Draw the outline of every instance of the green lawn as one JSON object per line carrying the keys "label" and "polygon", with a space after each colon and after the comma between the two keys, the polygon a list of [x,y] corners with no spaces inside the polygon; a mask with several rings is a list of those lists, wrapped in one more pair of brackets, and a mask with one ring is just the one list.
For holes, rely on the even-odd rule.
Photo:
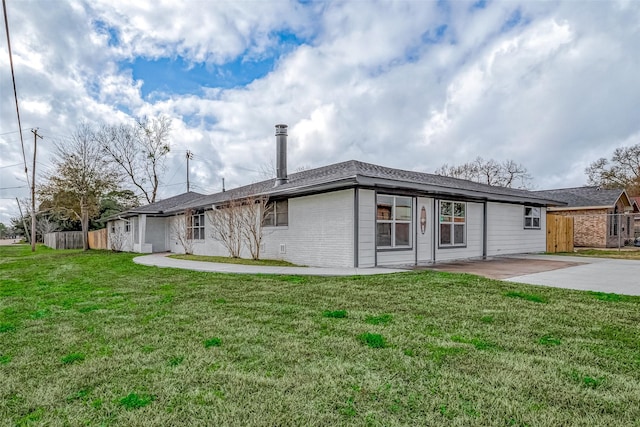
{"label": "green lawn", "polygon": [[510,284],[474,276],[424,271],[371,277],[325,278],[320,277],[225,275],[148,267],[132,264],[133,254],[101,252],[55,251],[40,247],[34,256],[27,247],[0,247],[0,425],[302,425],[306,426],[361,425],[422,425],[639,426],[640,421],[640,298]]}
{"label": "green lawn", "polygon": [[640,260],[640,248],[634,248],[623,248],[623,250],[611,249],[577,249],[573,252],[561,253],[557,255],[579,256],[592,257],[606,258],[621,259]]}

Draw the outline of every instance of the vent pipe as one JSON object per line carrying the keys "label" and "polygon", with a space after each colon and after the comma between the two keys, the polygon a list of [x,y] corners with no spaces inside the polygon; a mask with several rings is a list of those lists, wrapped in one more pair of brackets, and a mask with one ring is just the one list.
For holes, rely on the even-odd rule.
{"label": "vent pipe", "polygon": [[288,126],[285,124],[276,124],[276,131],[277,155],[276,164],[276,180],[275,184],[276,186],[284,184],[288,182],[287,171],[287,130]]}

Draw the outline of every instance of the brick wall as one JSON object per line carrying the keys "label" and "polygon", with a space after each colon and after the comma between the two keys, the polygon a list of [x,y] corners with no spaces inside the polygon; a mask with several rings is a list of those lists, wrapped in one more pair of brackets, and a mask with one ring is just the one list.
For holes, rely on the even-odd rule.
{"label": "brick wall", "polygon": [[574,247],[606,247],[606,237],[608,232],[607,223],[607,209],[599,209],[597,210],[576,210],[554,211],[554,215],[570,216],[574,217]]}

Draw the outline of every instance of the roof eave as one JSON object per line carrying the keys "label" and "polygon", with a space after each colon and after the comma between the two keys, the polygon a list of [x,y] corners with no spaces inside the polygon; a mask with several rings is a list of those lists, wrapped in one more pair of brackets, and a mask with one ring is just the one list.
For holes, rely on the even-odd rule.
{"label": "roof eave", "polygon": [[526,203],[547,206],[556,206],[562,203],[554,200],[532,197],[523,197],[512,195],[499,194],[475,190],[470,190],[427,184],[414,183],[397,180],[376,178],[364,176],[358,176],[358,184],[365,186],[379,187],[395,189],[403,189],[418,190],[427,193],[450,197],[458,197],[462,196],[466,198],[499,202]]}

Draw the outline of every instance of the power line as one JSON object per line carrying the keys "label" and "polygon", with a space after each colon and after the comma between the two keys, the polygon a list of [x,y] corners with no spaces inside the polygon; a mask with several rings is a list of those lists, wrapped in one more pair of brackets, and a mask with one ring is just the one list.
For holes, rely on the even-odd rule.
{"label": "power line", "polygon": [[2,0],[7,41],[8,49],[12,79],[14,92],[14,96],[17,116],[18,126],[19,131],[20,135],[20,139],[22,150],[25,174],[27,178],[27,182],[29,183],[28,171],[27,169],[26,158],[23,139],[22,129],[20,117],[16,86],[14,68],[13,63],[11,46],[10,41],[10,36],[8,22],[8,18],[6,8],[6,0]]}
{"label": "power line", "polygon": [[9,167],[13,167],[21,165],[20,163],[16,163],[18,164],[14,164],[0,167],[0,169],[9,168]]}
{"label": "power line", "polygon": [[26,188],[30,188],[27,186],[15,186],[13,187],[1,187],[0,190],[19,189]]}

